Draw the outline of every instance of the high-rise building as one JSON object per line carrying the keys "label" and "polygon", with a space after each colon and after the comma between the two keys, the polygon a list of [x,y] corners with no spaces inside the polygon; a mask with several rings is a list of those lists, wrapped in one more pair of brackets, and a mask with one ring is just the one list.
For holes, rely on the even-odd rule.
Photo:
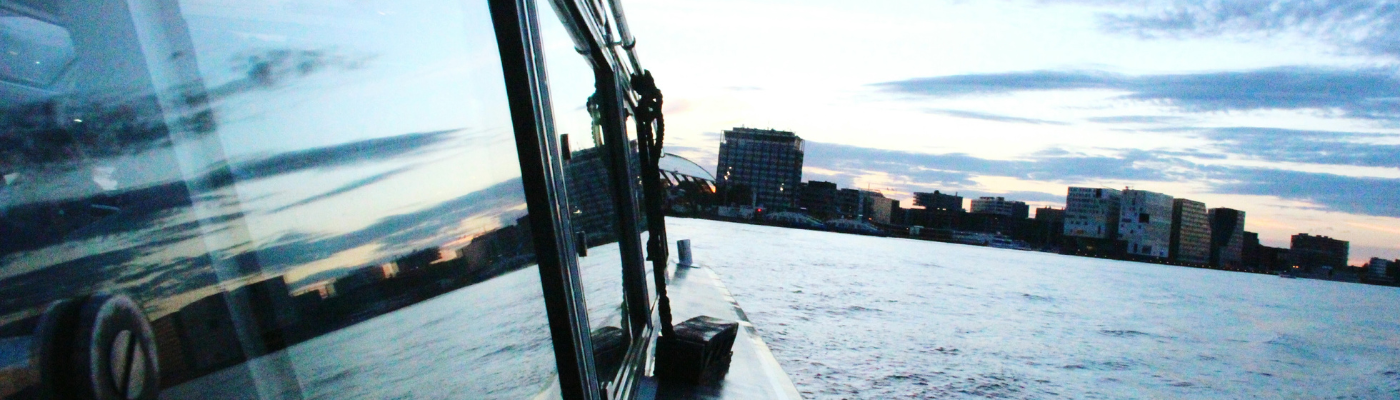
{"label": "high-rise building", "polygon": [[1120,204],[1121,192],[1115,189],[1070,187],[1068,191],[1065,213],[1064,234],[1068,236],[1096,239],[1110,239],[1116,237]]}
{"label": "high-rise building", "polygon": [[750,189],[760,206],[782,209],[795,207],[801,178],[805,147],[803,140],[792,132],[747,128],[735,128],[724,132],[724,141],[720,145],[717,171],[717,185],[722,188],[744,186]]}
{"label": "high-rise building", "polygon": [[1117,239],[1126,242],[1126,252],[1131,255],[1166,259],[1169,255],[1172,232],[1172,220],[1174,201],[1173,197],[1164,194],[1141,190],[1127,189],[1121,193],[1120,208],[1120,216]]}
{"label": "high-rise building", "polygon": [[1173,201],[1171,236],[1169,256],[1172,261],[1185,264],[1204,265],[1210,263],[1211,233],[1207,209],[1204,203],[1187,199],[1179,199]]}
{"label": "high-rise building", "polygon": [[1245,212],[1227,208],[1214,208],[1208,210],[1208,217],[1210,224],[1212,238],[1210,252],[1210,265],[1219,268],[1238,268],[1242,266],[1243,256],[1243,235],[1245,223]]}
{"label": "high-rise building", "polygon": [[1296,265],[1310,272],[1316,271],[1324,267],[1336,269],[1346,267],[1349,255],[1349,242],[1330,238],[1326,236],[1314,236],[1304,233],[1292,235],[1290,253]]}
{"label": "high-rise building", "polygon": [[963,198],[955,194],[950,195],[936,191],[932,193],[918,192],[914,192],[914,205],[922,207],[928,210],[947,212],[964,212],[963,205]]}
{"label": "high-rise building", "polygon": [[971,213],[977,213],[1001,215],[1018,219],[1025,219],[1029,217],[1029,208],[1026,203],[1019,201],[1008,201],[1001,197],[981,197],[971,201]]}
{"label": "high-rise building", "polygon": [[809,181],[801,184],[799,199],[799,206],[806,209],[809,214],[817,218],[826,219],[838,217],[837,204],[838,187],[835,183],[822,181]]}

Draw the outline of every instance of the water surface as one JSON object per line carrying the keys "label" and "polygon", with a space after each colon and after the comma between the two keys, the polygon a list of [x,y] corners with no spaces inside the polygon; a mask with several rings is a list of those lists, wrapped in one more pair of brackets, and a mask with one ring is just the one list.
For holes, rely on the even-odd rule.
{"label": "water surface", "polygon": [[901,239],[871,237],[677,218],[667,219],[671,239],[692,239],[696,261],[717,271],[806,398],[1400,398],[1400,289],[1394,288],[1088,258]]}

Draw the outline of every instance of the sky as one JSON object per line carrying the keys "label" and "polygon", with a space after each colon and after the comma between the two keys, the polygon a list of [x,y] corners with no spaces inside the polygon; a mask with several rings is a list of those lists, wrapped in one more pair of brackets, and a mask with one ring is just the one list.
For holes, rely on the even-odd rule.
{"label": "sky", "polygon": [[1400,1],[1128,1],[1059,0],[934,1],[628,0],[625,9],[643,65],[653,71],[665,95],[668,150],[714,169],[722,130],[740,126],[789,130],[807,140],[803,180],[830,180],[844,187],[868,188],[905,201],[916,191],[958,192],[965,197],[1002,196],[1040,206],[1063,207],[1068,186],[1131,187],[1246,211],[1246,226],[1267,245],[1287,248],[1290,236],[1302,232],[1350,241],[1353,266],[1374,257],[1400,258],[1400,44]]}

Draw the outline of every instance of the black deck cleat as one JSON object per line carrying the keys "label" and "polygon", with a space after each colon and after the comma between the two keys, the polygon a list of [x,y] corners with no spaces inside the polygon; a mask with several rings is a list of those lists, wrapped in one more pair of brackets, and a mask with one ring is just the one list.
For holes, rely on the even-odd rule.
{"label": "black deck cleat", "polygon": [[675,326],[675,336],[662,336],[658,341],[656,353],[656,376],[661,379],[693,383],[699,385],[714,381],[724,376],[728,369],[732,353],[732,349],[737,333],[738,323],[707,316],[700,316],[685,321]]}

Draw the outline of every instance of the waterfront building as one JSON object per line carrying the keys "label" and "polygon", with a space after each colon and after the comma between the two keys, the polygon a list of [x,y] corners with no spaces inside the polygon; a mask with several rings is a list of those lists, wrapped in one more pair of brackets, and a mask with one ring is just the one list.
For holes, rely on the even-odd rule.
{"label": "waterfront building", "polygon": [[1065,215],[1064,210],[1050,207],[1036,208],[1034,219],[1026,221],[1025,228],[1020,230],[1021,237],[1028,242],[1043,246],[1057,246],[1063,236]]}
{"label": "waterfront building", "polygon": [[836,183],[821,181],[809,181],[801,184],[799,196],[799,207],[805,208],[809,215],[821,219],[827,219],[837,217],[837,197],[838,189]]}
{"label": "waterfront building", "polygon": [[1117,232],[1121,192],[1115,189],[1097,188],[1069,187],[1068,192],[1065,212],[1064,235],[1075,237],[1095,239],[1110,239],[1116,237]]}
{"label": "waterfront building", "polygon": [[1260,245],[1257,250],[1258,268],[1267,271],[1289,270],[1293,265],[1292,259],[1289,249]]}
{"label": "waterfront building", "polygon": [[1313,236],[1306,233],[1300,233],[1291,237],[1291,244],[1290,253],[1296,265],[1310,272],[1318,270],[1346,267],[1349,254],[1349,242],[1335,239],[1325,236]]}
{"label": "waterfront building", "polygon": [[722,188],[744,186],[751,190],[759,206],[783,209],[796,207],[798,189],[801,177],[805,148],[804,141],[792,132],[764,129],[740,128],[724,131],[724,140],[720,145],[717,172],[717,185]]}
{"label": "waterfront building", "polygon": [[1008,201],[1001,197],[987,197],[985,196],[971,201],[971,213],[977,213],[1001,215],[1018,219],[1024,219],[1029,218],[1029,208],[1026,203],[1019,201]]}
{"label": "waterfront building", "polygon": [[870,205],[870,212],[868,216],[871,222],[882,224],[890,224],[894,222],[893,218],[895,213],[894,209],[898,209],[899,201],[885,197],[879,193],[873,193],[876,195],[867,197]]}
{"label": "waterfront building", "polygon": [[1172,208],[1171,235],[1169,256],[1172,261],[1187,264],[1203,265],[1209,263],[1210,257],[1211,233],[1207,209],[1204,203],[1187,199],[1174,199]]}
{"label": "waterfront building", "polygon": [[896,214],[903,214],[903,210],[898,208],[898,202],[892,199],[887,198],[880,192],[852,189],[839,189],[836,196],[836,214],[833,218],[868,219],[872,222],[887,224],[898,222],[903,223],[902,218],[896,220]]}
{"label": "waterfront building", "polygon": [[273,351],[284,347],[294,339],[292,329],[301,319],[284,278],[279,276],[246,285],[229,291],[227,295],[228,300],[234,302],[249,311],[250,318],[240,321],[245,331],[253,333],[263,339],[264,351]]}
{"label": "waterfront building", "polygon": [[1249,269],[1257,269],[1261,267],[1260,252],[1261,243],[1260,243],[1257,232],[1243,231],[1242,260],[1241,265]]}
{"label": "waterfront building", "polygon": [[1367,265],[1367,273],[1373,278],[1385,278],[1389,269],[1392,264],[1392,261],[1379,258],[1373,257]]}
{"label": "waterfront building", "polygon": [[859,189],[844,188],[846,189],[839,189],[837,193],[837,214],[842,218],[856,218],[865,214],[864,210],[865,206],[864,197]]}
{"label": "waterfront building", "polygon": [[1245,212],[1227,208],[1215,208],[1208,211],[1212,238],[1210,252],[1211,266],[1218,268],[1237,268],[1242,266],[1243,256],[1243,236],[1245,221]]}
{"label": "waterfront building", "polygon": [[1122,192],[1120,200],[1120,216],[1117,239],[1125,242],[1127,254],[1131,255],[1166,259],[1169,255],[1172,233],[1172,220],[1174,199],[1169,195],[1141,190],[1127,189]]}
{"label": "waterfront building", "polygon": [[970,215],[958,212],[939,211],[931,209],[923,208],[902,209],[898,213],[903,215],[897,219],[898,223],[913,226],[921,226],[927,229],[951,229],[963,218]]}
{"label": "waterfront building", "polygon": [[955,193],[954,195],[949,195],[936,190],[934,193],[914,192],[914,206],[922,207],[927,210],[946,212],[964,212],[963,205],[963,198]]}
{"label": "waterfront building", "polygon": [[1064,209],[1056,209],[1052,207],[1042,207],[1037,209],[1033,219],[1055,223],[1063,223],[1065,217],[1065,213]]}

